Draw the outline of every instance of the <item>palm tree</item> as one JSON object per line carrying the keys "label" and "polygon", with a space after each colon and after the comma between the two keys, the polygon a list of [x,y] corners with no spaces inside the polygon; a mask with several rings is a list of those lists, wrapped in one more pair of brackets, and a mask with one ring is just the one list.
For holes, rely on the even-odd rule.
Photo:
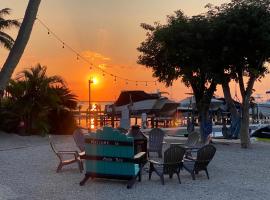
{"label": "palm tree", "polygon": [[12,9],[6,8],[0,10],[0,44],[6,48],[6,49],[10,50],[12,47],[14,43],[14,42],[13,38],[6,33],[4,31],[11,28],[12,27],[19,27],[20,25],[20,23],[16,20],[8,20],[4,18],[5,16],[10,14],[11,10]]}
{"label": "palm tree", "polygon": [[38,131],[48,132],[50,128],[50,122],[53,123],[55,122],[49,120],[49,116],[52,112],[56,114],[61,113],[63,110],[70,113],[69,111],[76,108],[77,104],[76,97],[66,86],[62,78],[58,76],[47,76],[46,73],[47,68],[39,64],[34,67],[24,70],[17,76],[16,80],[12,80],[6,90],[8,93],[9,104],[10,104],[9,110],[19,114],[18,116],[24,123],[26,127],[26,131],[30,133],[35,133]]}
{"label": "palm tree", "polygon": [[8,84],[11,77],[16,67],[19,62],[22,55],[30,37],[34,23],[35,22],[38,10],[41,0],[29,0],[27,8],[24,17],[23,21],[20,28],[16,39],[3,66],[0,73],[0,95],[1,95]]}

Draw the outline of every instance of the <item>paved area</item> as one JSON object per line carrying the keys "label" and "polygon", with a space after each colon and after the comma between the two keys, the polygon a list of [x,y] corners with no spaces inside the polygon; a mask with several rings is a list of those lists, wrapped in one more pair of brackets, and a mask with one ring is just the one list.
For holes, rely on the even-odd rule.
{"label": "paved area", "polygon": [[[109,200],[144,199],[168,199],[172,200],[177,199],[209,199],[226,200],[224,199],[264,200],[269,199],[270,189],[270,143],[257,142],[253,144],[251,149],[244,150],[240,148],[239,144],[231,142],[219,141],[215,142],[218,151],[209,166],[210,180],[207,179],[204,173],[200,173],[195,181],[192,180],[190,175],[185,171],[181,171],[181,175],[182,185],[179,184],[175,176],[171,181],[167,176],[165,179],[165,186],[161,185],[159,178],[154,173],[151,182],[147,178],[147,174],[143,174],[143,179],[141,183],[136,183],[131,190],[127,190],[125,186],[125,182],[100,179],[89,180],[84,187],[79,186],[79,182],[82,180],[83,176],[79,171],[76,164],[65,167],[61,173],[55,173],[55,171],[58,161],[49,146],[46,138],[35,136],[30,136],[22,137],[15,135],[8,135],[0,132],[0,200],[17,199],[15,200],[48,199],[66,200],[73,199]],[[71,136],[58,136],[54,138],[59,149],[71,150],[75,148],[73,140]],[[185,139],[181,138],[168,137],[164,149],[168,147],[170,142],[174,142]]]}

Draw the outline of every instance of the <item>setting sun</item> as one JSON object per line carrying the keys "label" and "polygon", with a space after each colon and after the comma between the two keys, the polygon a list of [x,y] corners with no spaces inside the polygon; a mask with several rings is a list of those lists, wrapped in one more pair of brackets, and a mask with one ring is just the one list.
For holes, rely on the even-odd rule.
{"label": "setting sun", "polygon": [[98,84],[98,82],[99,82],[97,77],[93,77],[92,80],[93,84]]}

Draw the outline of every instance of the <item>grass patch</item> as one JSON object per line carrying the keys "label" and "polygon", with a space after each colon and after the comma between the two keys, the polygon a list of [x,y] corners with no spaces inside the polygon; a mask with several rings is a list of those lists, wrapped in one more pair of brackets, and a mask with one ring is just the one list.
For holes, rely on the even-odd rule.
{"label": "grass patch", "polygon": [[270,144],[270,138],[257,138],[256,137],[257,141],[265,142],[269,142]]}

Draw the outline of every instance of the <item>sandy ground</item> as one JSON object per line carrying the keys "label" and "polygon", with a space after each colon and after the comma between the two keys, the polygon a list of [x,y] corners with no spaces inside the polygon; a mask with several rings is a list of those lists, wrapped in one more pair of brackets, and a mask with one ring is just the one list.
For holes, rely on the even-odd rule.
{"label": "sandy ground", "polygon": [[[76,164],[65,167],[60,174],[55,172],[58,161],[51,149],[46,138],[42,138],[37,136],[25,137],[0,133],[0,200],[15,199],[22,199],[26,200],[35,199],[85,199],[97,200],[106,199],[114,200],[139,199],[168,199],[172,200],[177,199],[216,199],[220,200],[231,199],[261,199],[268,200],[270,193],[270,143],[257,142],[253,144],[251,149],[244,150],[240,148],[236,141],[214,141],[218,151],[209,166],[210,180],[207,179],[204,173],[200,173],[195,181],[192,180],[190,175],[185,171],[181,171],[181,176],[182,184],[180,185],[175,176],[171,181],[167,176],[165,179],[165,186],[161,185],[159,178],[154,173],[151,182],[147,178],[147,174],[144,173],[142,182],[137,182],[131,190],[126,189],[126,182],[105,180],[101,179],[89,180],[85,186],[78,186],[84,175],[79,172]],[[71,136],[57,136],[54,139],[58,148],[68,150],[76,149]],[[169,143],[184,138],[170,138],[166,138],[167,144],[164,149],[168,147]]]}

